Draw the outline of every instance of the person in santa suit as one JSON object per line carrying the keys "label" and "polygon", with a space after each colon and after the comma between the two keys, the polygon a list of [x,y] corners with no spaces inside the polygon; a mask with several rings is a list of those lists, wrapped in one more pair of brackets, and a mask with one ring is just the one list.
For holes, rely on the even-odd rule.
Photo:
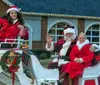
{"label": "person in santa suit", "polygon": [[100,60],[100,45],[94,44],[92,44],[90,48],[90,51],[93,52],[94,52],[94,53],[95,57],[94,55],[93,65],[97,64]]}
{"label": "person in santa suit", "polygon": [[[76,37],[77,36],[76,33],[76,29],[72,26],[67,26],[63,33],[64,34],[64,38],[61,39],[56,42],[58,43],[53,43],[52,39],[50,35],[51,34],[47,34],[46,39],[47,43],[46,44],[46,49],[47,51],[51,51],[58,52],[56,53],[60,56],[57,58],[61,58],[65,60],[69,60],[69,56],[68,58],[70,52],[72,48],[75,44],[77,40]],[[48,68],[52,69],[50,68],[54,69],[52,68],[58,68],[58,60],[56,57],[54,60],[49,63]]]}
{"label": "person in santa suit", "polygon": [[[91,44],[89,42],[89,40],[88,40],[83,32],[81,32],[78,37],[78,39],[76,45],[75,44],[73,48],[72,49],[72,50],[69,55],[70,57],[71,62],[70,60],[70,62],[64,65],[63,66],[61,70],[61,74],[59,79],[61,79],[66,75],[70,77],[70,78],[74,80],[74,79],[78,77],[76,76],[82,75],[82,73],[84,69],[85,68],[89,66],[91,66],[93,58],[94,58],[94,52],[91,52],[90,49]],[[72,84],[73,83],[72,85],[77,85],[79,84],[75,84],[75,83],[73,80]],[[66,84],[62,84],[65,85],[70,85],[68,83]]]}
{"label": "person in santa suit", "polygon": [[[16,39],[20,31],[21,30],[25,28],[24,23],[24,21],[21,14],[19,10],[16,6],[14,6],[10,7],[7,11],[6,14],[1,17],[0,20],[0,42],[4,42],[6,38],[7,39]],[[13,42],[13,40],[8,40],[8,42]]]}

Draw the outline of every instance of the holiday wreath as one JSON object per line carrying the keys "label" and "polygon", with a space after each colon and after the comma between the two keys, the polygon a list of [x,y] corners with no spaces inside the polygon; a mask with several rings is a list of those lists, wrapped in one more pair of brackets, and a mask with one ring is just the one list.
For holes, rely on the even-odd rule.
{"label": "holiday wreath", "polygon": [[21,59],[21,55],[13,50],[9,50],[7,51],[2,55],[1,59],[0,64],[3,70],[10,73],[10,72],[17,71],[19,67],[18,65],[19,65]]}
{"label": "holiday wreath", "polygon": [[21,54],[18,53],[13,50],[9,50],[5,52],[1,57],[0,64],[3,70],[6,72],[12,73],[12,77],[13,75],[12,80],[13,80],[12,83],[14,85],[15,73],[19,68],[19,64],[21,60]]}

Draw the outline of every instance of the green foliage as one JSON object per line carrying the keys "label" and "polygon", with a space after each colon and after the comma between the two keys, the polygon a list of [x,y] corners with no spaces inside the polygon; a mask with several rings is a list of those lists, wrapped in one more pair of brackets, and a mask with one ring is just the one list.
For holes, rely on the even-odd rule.
{"label": "green foliage", "polygon": [[[0,65],[5,72],[9,72],[9,66],[7,64],[7,60],[9,53],[10,55],[11,50],[6,51],[4,54],[3,54],[1,58]],[[20,56],[16,56],[16,63],[14,64],[9,65],[12,66],[14,68],[18,67],[19,63],[20,63],[21,57],[23,55],[18,55]],[[16,54],[20,54],[18,53],[16,52]]]}
{"label": "green foliage", "polygon": [[30,50],[30,51],[34,52],[32,53],[36,55],[38,59],[45,59],[50,58],[51,54],[51,52],[44,50],[32,50],[34,49]]}

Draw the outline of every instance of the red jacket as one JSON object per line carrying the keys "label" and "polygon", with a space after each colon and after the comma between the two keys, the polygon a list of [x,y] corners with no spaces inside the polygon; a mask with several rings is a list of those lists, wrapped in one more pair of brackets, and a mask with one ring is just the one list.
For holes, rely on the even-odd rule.
{"label": "red jacket", "polygon": [[[73,78],[74,78],[78,75],[82,74],[83,71],[85,67],[91,66],[92,61],[94,57],[94,53],[89,50],[90,46],[90,44],[87,44],[85,45],[79,50],[77,45],[75,45],[70,53],[70,58],[71,62],[65,65],[62,70],[67,73],[69,73],[70,77]],[[74,62],[75,57],[76,58],[82,58],[83,59],[83,63],[80,63]]]}
{"label": "red jacket", "polygon": [[6,38],[11,39],[15,39],[17,37],[20,30],[17,26],[20,24],[18,21],[14,24],[9,24],[9,23],[6,19],[0,18],[0,28],[1,26],[0,31],[0,41],[5,41]]}

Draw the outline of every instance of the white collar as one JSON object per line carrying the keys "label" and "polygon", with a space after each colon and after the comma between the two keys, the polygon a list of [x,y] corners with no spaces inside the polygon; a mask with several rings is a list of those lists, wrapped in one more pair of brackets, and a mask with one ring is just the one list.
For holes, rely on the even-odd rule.
{"label": "white collar", "polygon": [[82,43],[81,44],[78,40],[76,44],[78,46],[79,50],[84,46],[84,45],[89,44],[89,40],[88,39],[86,40]]}
{"label": "white collar", "polygon": [[19,20],[17,19],[13,21],[13,25],[14,24]]}

